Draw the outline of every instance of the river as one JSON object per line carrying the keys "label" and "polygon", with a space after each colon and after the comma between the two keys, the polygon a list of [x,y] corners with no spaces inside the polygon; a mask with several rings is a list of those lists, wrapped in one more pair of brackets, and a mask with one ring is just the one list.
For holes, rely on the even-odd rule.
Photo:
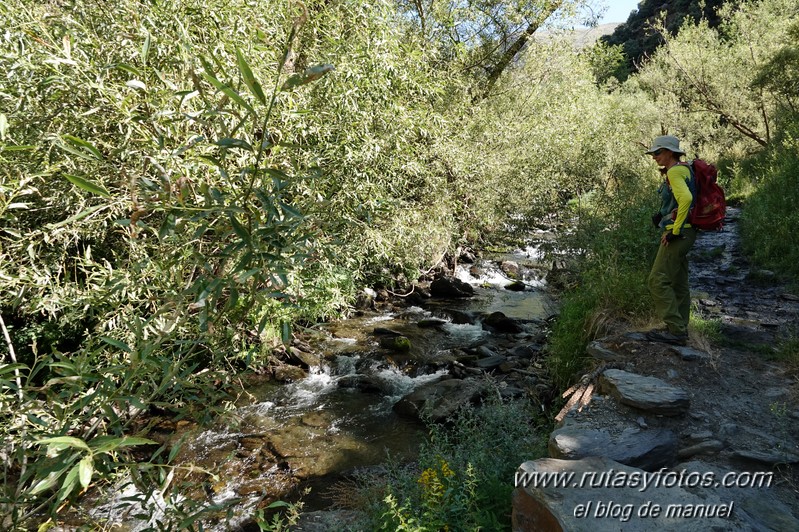
{"label": "river", "polygon": [[[202,499],[212,517],[204,521],[205,529],[226,530],[249,522],[257,505],[282,498],[295,498],[304,488],[311,487],[311,495],[303,497],[306,510],[326,508],[332,502],[325,496],[326,488],[350,470],[383,464],[388,455],[400,460],[410,460],[427,432],[420,420],[397,415],[393,405],[419,387],[451,376],[454,367],[464,367],[453,354],[483,349],[492,355],[514,345],[534,345],[541,340],[544,319],[553,313],[537,248],[532,247],[458,266],[454,276],[474,288],[473,297],[454,299],[427,299],[422,306],[390,305],[346,320],[314,327],[307,335],[307,344],[318,356],[319,364],[309,368],[306,377],[288,384],[268,382],[246,389],[232,410],[212,426],[183,432],[181,448],[174,461],[178,466],[164,482],[164,489],[155,489],[146,497],[124,481],[103,496],[90,512],[95,519],[105,519],[128,531],[145,530],[189,507],[188,501]],[[503,335],[483,324],[484,318],[499,311],[519,326],[518,332]],[[382,348],[376,330],[407,336],[411,347],[406,353]],[[507,290],[513,274],[522,284],[514,290]],[[522,366],[512,356],[505,358],[511,368]],[[496,365],[471,371],[499,372]]]}

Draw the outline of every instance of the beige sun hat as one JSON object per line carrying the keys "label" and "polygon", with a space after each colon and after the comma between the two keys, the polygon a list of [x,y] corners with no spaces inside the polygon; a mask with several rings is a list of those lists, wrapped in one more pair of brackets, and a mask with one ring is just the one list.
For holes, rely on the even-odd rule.
{"label": "beige sun hat", "polygon": [[652,146],[646,153],[650,154],[660,149],[665,149],[677,154],[685,155],[684,151],[679,148],[679,138],[672,136],[666,135],[664,136],[659,136],[654,139]]}

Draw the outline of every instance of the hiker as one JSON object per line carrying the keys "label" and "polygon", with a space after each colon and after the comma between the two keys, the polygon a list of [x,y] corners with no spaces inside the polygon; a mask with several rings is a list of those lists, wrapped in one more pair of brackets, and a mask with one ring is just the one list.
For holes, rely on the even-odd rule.
{"label": "hiker", "polygon": [[645,336],[653,341],[682,345],[687,344],[691,301],[689,288],[687,255],[696,240],[697,230],[686,221],[695,196],[689,166],[680,163],[680,157],[686,154],[679,148],[679,139],[668,135],[655,138],[650,149],[646,153],[651,155],[665,176],[665,180],[660,189],[661,197],[661,208],[652,218],[653,223],[662,230],[659,249],[648,278],[648,287],[652,296],[658,317],[665,322],[666,328],[649,331]]}

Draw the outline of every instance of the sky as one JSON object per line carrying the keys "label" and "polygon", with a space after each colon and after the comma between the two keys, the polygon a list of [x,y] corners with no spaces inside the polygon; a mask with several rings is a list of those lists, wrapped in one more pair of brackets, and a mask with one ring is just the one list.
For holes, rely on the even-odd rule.
{"label": "sky", "polygon": [[608,6],[608,9],[600,23],[617,23],[626,22],[631,11],[636,10],[639,0],[600,0],[600,3]]}

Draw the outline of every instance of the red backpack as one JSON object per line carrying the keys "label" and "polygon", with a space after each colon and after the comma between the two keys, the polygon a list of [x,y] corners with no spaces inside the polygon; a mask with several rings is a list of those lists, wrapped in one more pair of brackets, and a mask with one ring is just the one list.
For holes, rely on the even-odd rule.
{"label": "red backpack", "polygon": [[717,171],[716,167],[700,159],[695,159],[688,163],[680,163],[688,165],[695,183],[696,197],[687,220],[693,227],[707,231],[718,231],[722,229],[726,211],[726,203],[724,192],[717,183]]}

